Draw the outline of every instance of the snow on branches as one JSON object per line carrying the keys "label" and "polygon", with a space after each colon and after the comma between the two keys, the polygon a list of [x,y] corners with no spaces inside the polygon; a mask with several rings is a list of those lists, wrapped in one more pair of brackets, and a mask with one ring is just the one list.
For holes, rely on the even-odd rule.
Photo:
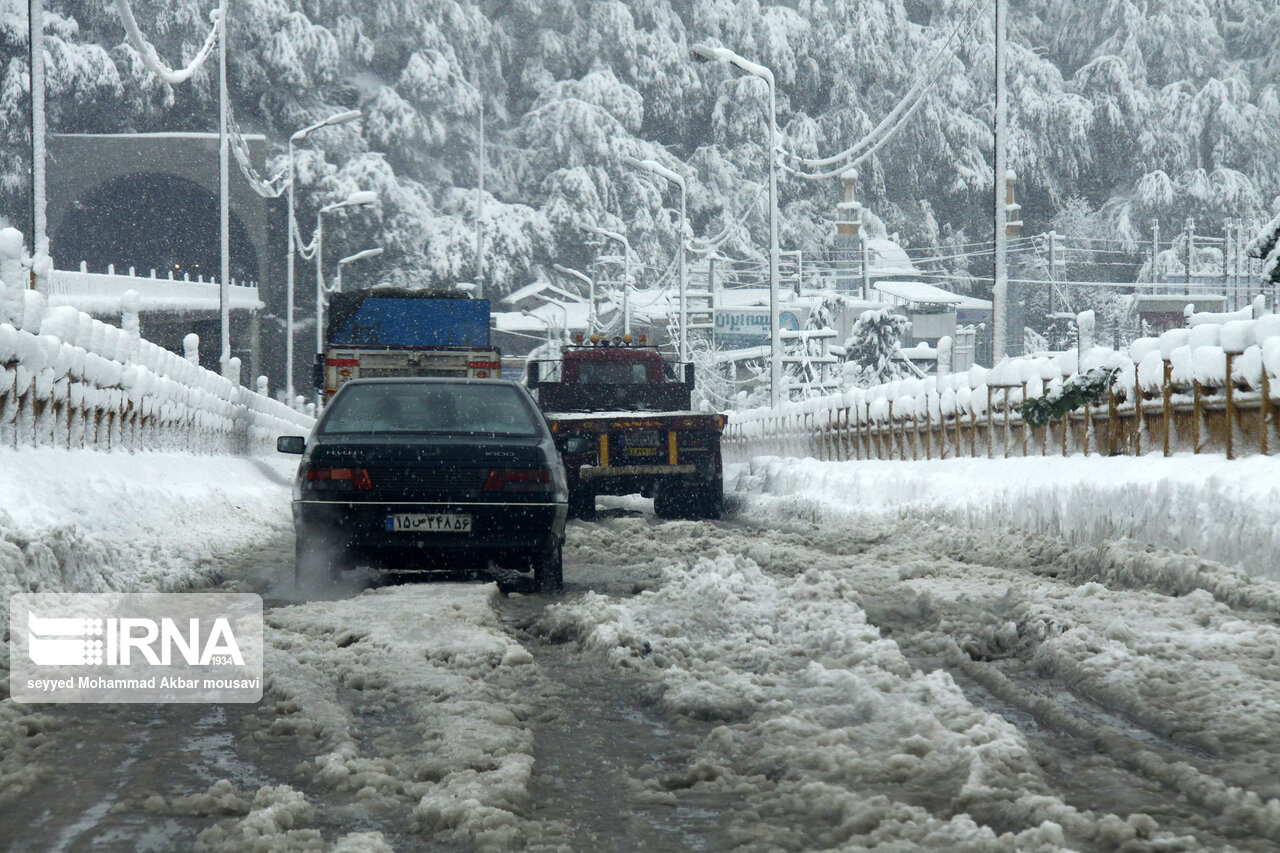
{"label": "snow on branches", "polygon": [[898,356],[901,341],[910,327],[909,319],[886,308],[863,312],[851,329],[849,338],[845,346],[847,351],[846,376],[851,373],[852,384],[859,387],[869,387],[910,375],[907,366]]}

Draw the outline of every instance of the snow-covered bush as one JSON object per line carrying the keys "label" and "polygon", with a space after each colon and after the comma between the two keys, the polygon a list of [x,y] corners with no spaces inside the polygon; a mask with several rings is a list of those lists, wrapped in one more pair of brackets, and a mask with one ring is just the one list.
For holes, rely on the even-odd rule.
{"label": "snow-covered bush", "polygon": [[901,341],[911,324],[907,318],[888,309],[864,311],[850,330],[850,335],[845,345],[849,363],[854,365],[852,379],[853,383],[862,386],[870,386],[908,375],[909,371],[904,362],[897,356]]}

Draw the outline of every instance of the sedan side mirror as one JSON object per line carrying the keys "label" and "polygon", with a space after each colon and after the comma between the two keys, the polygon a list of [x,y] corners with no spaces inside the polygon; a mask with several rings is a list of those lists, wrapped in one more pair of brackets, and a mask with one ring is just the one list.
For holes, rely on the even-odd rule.
{"label": "sedan side mirror", "polygon": [[278,452],[298,455],[303,454],[305,449],[305,440],[303,437],[294,435],[278,436],[276,446]]}

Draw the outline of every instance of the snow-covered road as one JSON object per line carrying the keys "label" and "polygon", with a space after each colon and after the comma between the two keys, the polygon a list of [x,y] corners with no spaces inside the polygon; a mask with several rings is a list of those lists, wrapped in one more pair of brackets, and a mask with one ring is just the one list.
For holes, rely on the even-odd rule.
{"label": "snow-covered road", "polygon": [[261,591],[267,601],[267,695],[259,706],[0,706],[7,742],[0,764],[0,846],[16,850],[312,849],[753,850],[1274,850],[1280,835],[1280,587],[1199,558],[1121,541],[1072,546],[1056,538],[883,514],[813,515],[795,503],[745,493],[723,523],[658,522],[642,502],[618,502],[595,523],[571,525],[563,596],[502,595],[492,583],[439,583],[332,590],[327,600],[292,602],[287,537],[278,536],[223,561],[220,588]]}

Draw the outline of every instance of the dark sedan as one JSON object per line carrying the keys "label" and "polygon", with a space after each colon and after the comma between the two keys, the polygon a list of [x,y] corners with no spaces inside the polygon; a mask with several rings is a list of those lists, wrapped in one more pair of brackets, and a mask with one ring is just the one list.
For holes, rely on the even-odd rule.
{"label": "dark sedan", "polygon": [[567,479],[551,434],[534,401],[522,386],[502,380],[412,379],[362,379],[348,382],[325,408],[309,438],[281,437],[276,444],[281,452],[303,454],[294,490],[293,502],[298,580],[335,574],[360,562],[395,571],[474,570],[492,563],[532,573],[538,588],[550,591],[562,585],[561,555],[567,514]]}

